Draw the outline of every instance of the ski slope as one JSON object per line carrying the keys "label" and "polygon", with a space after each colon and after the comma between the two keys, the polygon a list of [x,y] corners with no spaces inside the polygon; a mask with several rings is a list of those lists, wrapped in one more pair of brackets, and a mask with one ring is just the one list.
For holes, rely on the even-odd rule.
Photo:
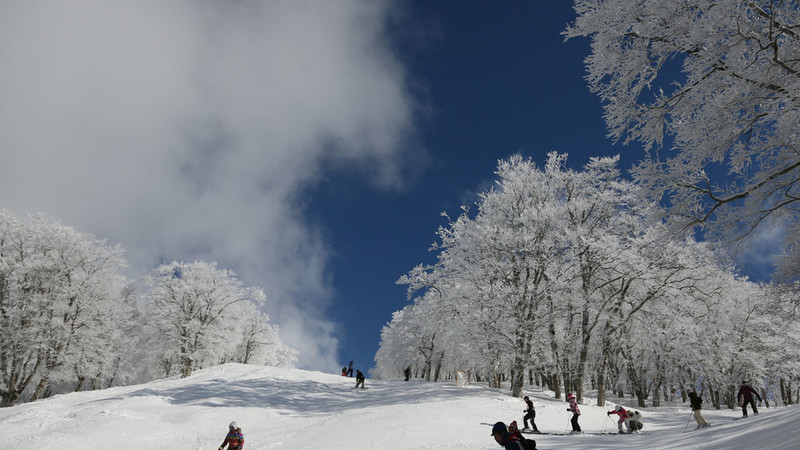
{"label": "ski slope", "polygon": [[[196,372],[188,379],[171,379],[140,385],[61,395],[32,403],[0,409],[0,449],[30,448],[40,450],[93,449],[136,450],[155,448],[216,450],[224,438],[228,423],[235,419],[245,433],[245,449],[499,449],[489,434],[492,424],[498,420],[522,422],[524,401],[509,396],[508,391],[490,389],[481,384],[458,388],[452,383],[428,383],[417,380],[366,381],[367,389],[354,390],[355,379],[310,371],[230,364]],[[690,431],[695,427],[688,407],[681,405],[641,410],[645,427],[641,435],[592,435],[588,433],[616,430],[614,422],[606,416],[606,409],[584,404],[580,423],[586,435],[534,435],[540,449],[564,448],[577,449],[800,449],[800,410],[796,407],[762,409],[760,415],[734,421],[740,411],[704,410],[704,415],[713,427],[684,433],[688,421]],[[536,423],[541,431],[564,433],[568,428],[567,404],[541,392],[529,391],[537,411]]]}

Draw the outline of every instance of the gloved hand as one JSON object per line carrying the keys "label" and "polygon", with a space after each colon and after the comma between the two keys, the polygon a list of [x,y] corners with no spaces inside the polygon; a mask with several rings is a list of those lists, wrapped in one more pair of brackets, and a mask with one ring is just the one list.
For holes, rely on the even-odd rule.
{"label": "gloved hand", "polygon": [[611,413],[612,412],[607,412],[607,415],[610,415]]}
{"label": "gloved hand", "polygon": [[568,411],[568,412],[572,410],[569,408],[567,408],[566,411]]}

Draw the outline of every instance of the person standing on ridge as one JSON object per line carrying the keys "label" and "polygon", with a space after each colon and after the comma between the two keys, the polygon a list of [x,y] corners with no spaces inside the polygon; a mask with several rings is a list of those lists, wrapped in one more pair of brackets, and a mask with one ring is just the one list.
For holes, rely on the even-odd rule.
{"label": "person standing on ridge", "polygon": [[353,362],[352,359],[349,363],[348,367],[347,376],[352,377],[353,375]]}
{"label": "person standing on ridge", "polygon": [[607,415],[615,414],[619,416],[617,424],[619,433],[622,434],[624,433],[622,426],[625,424],[629,433],[630,431],[630,427],[628,422],[626,422],[627,416],[627,412],[621,405],[616,405],[614,410],[607,412]]}
{"label": "person standing on ridge", "polygon": [[567,393],[567,400],[570,404],[570,407],[566,409],[574,414],[573,415],[571,421],[573,433],[581,433],[582,431],[578,423],[578,420],[581,413],[578,406],[576,397],[571,393]]}
{"label": "person standing on ridge", "polygon": [[[523,431],[527,431],[532,429],[533,433],[538,433],[539,431],[534,421],[535,417],[535,409],[532,402],[527,395],[523,398],[526,404],[526,410],[522,411],[526,413],[523,419],[524,426]],[[529,429],[528,423],[530,419],[531,426]]]}
{"label": "person standing on ridge", "polygon": [[244,438],[241,429],[235,421],[230,423],[229,427],[229,431],[225,438],[224,442],[219,446],[219,450],[223,450],[226,445],[228,446],[228,450],[242,450],[244,447]]}
{"label": "person standing on ridge", "polygon": [[409,365],[404,371],[405,380],[403,381],[409,381],[410,376],[411,372],[411,366]]}
{"label": "person standing on ridge", "polygon": [[739,401],[742,408],[743,416],[741,417],[748,417],[747,409],[747,405],[750,404],[753,410],[753,414],[755,415],[759,414],[756,405],[753,395],[757,398],[759,403],[761,403],[762,399],[758,393],[751,387],[747,383],[743,381],[739,390],[737,394],[737,401]]}
{"label": "person standing on ridge", "polygon": [[696,429],[710,426],[704,418],[701,413],[702,405],[702,398],[698,396],[694,390],[690,390],[688,394],[695,421],[696,421],[697,425]]}

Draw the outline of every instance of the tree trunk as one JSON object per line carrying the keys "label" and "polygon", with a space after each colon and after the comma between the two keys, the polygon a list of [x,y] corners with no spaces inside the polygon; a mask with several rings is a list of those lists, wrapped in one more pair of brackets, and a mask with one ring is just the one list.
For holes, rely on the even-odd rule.
{"label": "tree trunk", "polygon": [[603,354],[601,366],[599,370],[597,377],[597,406],[603,407],[605,405],[606,397],[606,373],[608,362],[608,357],[606,352],[604,350]]}

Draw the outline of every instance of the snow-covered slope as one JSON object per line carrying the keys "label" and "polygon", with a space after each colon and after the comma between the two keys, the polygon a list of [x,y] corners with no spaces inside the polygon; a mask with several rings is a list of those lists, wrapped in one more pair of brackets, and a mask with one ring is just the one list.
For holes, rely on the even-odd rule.
{"label": "snow-covered slope", "polygon": [[[200,371],[185,380],[166,380],[140,385],[64,395],[0,410],[0,449],[30,448],[39,450],[92,449],[135,450],[160,448],[179,449],[216,449],[224,438],[229,421],[236,420],[243,429],[247,449],[499,449],[489,435],[491,425],[497,420],[522,422],[523,401],[506,393],[481,386],[456,387],[450,383],[437,383],[366,380],[367,390],[353,390],[354,379],[316,372],[230,364]],[[575,436],[553,435],[535,436],[539,448],[606,449],[800,449],[800,408],[764,408],[760,415],[733,422],[740,412],[705,410],[705,415],[713,427],[685,433],[683,429],[695,427],[688,408],[680,406],[643,410],[645,427],[641,435],[592,435],[587,433],[616,430],[613,421],[606,416],[606,409],[582,404],[581,425],[587,434]],[[542,431],[563,433],[568,428],[567,404],[541,392],[530,392],[537,410],[537,424]]]}

